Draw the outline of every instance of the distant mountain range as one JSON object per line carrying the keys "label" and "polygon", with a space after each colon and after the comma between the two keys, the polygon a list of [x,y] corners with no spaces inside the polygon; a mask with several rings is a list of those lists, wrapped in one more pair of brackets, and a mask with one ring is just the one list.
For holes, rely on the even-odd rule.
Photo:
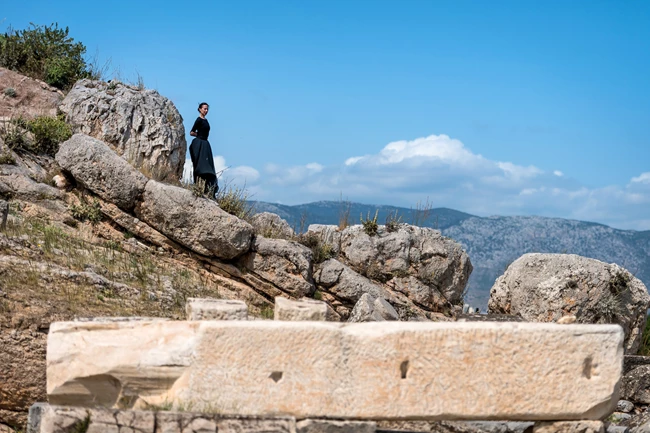
{"label": "distant mountain range", "polygon": [[258,212],[273,212],[287,220],[297,231],[306,230],[309,224],[338,224],[342,215],[348,214],[350,224],[359,224],[361,215],[373,217],[378,210],[378,223],[383,224],[389,214],[401,216],[402,222],[440,229],[444,235],[461,243],[469,255],[474,268],[470,279],[466,302],[485,310],[492,285],[510,263],[522,255],[529,252],[568,253],[594,258],[609,263],[617,263],[630,271],[646,285],[650,287],[650,231],[619,230],[600,224],[566,219],[529,216],[499,217],[479,217],[447,208],[433,208],[426,216],[423,210],[381,205],[371,205],[349,202],[322,201],[292,206],[253,201]]}

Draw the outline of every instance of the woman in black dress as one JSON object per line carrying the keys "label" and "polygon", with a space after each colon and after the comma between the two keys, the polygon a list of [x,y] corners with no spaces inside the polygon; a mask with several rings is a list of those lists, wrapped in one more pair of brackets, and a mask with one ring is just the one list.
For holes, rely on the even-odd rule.
{"label": "woman in black dress", "polygon": [[195,137],[191,143],[190,148],[190,154],[193,165],[194,182],[197,183],[198,179],[202,179],[205,183],[206,190],[214,189],[214,195],[218,190],[218,185],[211,146],[208,140],[210,126],[206,118],[209,108],[208,103],[202,102],[198,106],[199,115],[190,131],[190,135]]}

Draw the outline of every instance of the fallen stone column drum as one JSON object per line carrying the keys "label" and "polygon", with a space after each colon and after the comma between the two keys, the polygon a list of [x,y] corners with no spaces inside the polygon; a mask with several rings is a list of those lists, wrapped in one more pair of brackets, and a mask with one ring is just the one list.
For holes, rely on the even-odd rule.
{"label": "fallen stone column drum", "polygon": [[561,325],[541,323],[437,323],[395,322],[350,324],[317,322],[233,321],[63,322],[52,324],[48,339],[47,366],[47,388],[50,404],[136,408],[165,404],[188,410],[226,414],[270,416],[285,415],[301,418],[382,419],[479,419],[544,420],[598,419],[610,413],[616,405],[623,358],[623,331],[618,325]]}

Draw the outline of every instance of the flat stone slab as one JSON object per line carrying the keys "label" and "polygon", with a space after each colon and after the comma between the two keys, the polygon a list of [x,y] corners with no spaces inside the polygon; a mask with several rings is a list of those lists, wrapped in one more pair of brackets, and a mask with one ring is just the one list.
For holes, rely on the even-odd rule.
{"label": "flat stone slab", "polygon": [[562,325],[543,323],[481,323],[385,322],[348,324],[323,322],[244,321],[58,322],[50,326],[47,354],[47,391],[50,404],[140,408],[167,404],[196,411],[253,416],[287,415],[302,418],[425,420],[451,419],[480,420],[597,420],[608,415],[616,406],[623,362],[623,331],[619,325]]}
{"label": "flat stone slab", "polygon": [[248,320],[248,309],[247,305],[244,301],[236,300],[229,300],[206,298],[189,298],[186,302],[186,314],[187,320]]}
{"label": "flat stone slab", "polygon": [[310,299],[291,300],[283,297],[275,297],[274,320],[289,321],[325,321],[327,317],[327,306],[326,302]]}

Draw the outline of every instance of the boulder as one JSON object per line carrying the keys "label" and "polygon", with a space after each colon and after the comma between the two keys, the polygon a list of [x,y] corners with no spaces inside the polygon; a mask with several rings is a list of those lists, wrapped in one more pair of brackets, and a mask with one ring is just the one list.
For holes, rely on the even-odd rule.
{"label": "boulder", "polygon": [[377,234],[373,236],[366,234],[362,226],[352,226],[338,232],[335,226],[311,225],[307,232],[320,236],[322,242],[329,244],[344,262],[370,279],[391,285],[399,285],[406,288],[408,298],[431,311],[441,311],[449,303],[456,304],[462,302],[462,298],[472,267],[468,256],[459,244],[452,240],[443,236],[436,230],[402,224],[396,231],[388,231],[384,226],[380,226]]}
{"label": "boulder", "polygon": [[108,143],[121,157],[130,162],[137,168],[141,168],[153,178],[164,181],[177,181],[181,178],[187,146],[182,118],[174,104],[155,90],[145,89],[127,85],[114,80],[109,83],[85,79],[77,82],[64,99],[59,108],[65,115],[74,132],[89,135]]}
{"label": "boulder", "polygon": [[328,307],[326,303],[321,301],[310,299],[303,299],[295,301],[281,297],[275,297],[274,320],[295,321],[323,321],[327,320]]}
{"label": "boulder", "polygon": [[[295,298],[300,298],[312,295],[315,289],[312,273],[312,253],[310,249],[296,242],[279,239],[268,239],[261,236],[256,236],[251,251],[240,259],[240,264],[255,277],[255,281],[250,281],[253,286],[270,296],[274,297],[285,294]],[[263,283],[261,285],[255,284],[259,282]]]}
{"label": "boulder", "polygon": [[135,208],[136,216],[166,236],[197,253],[207,256],[212,256],[224,259],[232,259],[250,250],[254,230],[250,224],[220,209],[215,201],[195,196],[192,191],[183,188],[165,184],[152,180],[146,184],[141,204]]}
{"label": "boulder", "polygon": [[62,169],[70,173],[77,181],[102,198],[127,211],[132,210],[141,197],[148,179],[141,173],[119,156],[102,141],[83,134],[75,134],[68,140],[61,144],[55,158]]}
{"label": "boulder", "polygon": [[374,298],[366,292],[355,305],[348,321],[353,322],[387,321],[394,320],[399,320],[399,316],[395,309],[385,300],[381,298]]}
{"label": "boulder", "polygon": [[254,215],[251,222],[256,234],[260,235],[266,238],[290,239],[294,237],[294,232],[289,223],[276,214],[268,212],[263,212]]}
{"label": "boulder", "polygon": [[320,267],[316,272],[314,278],[318,286],[322,287],[336,297],[349,303],[356,304],[364,294],[369,294],[373,299],[380,298],[391,298],[390,294],[381,286],[373,283],[371,280],[357,273],[349,267],[335,259],[329,259],[320,265]]}
{"label": "boulder", "polygon": [[644,405],[650,404],[650,357],[644,356],[626,356],[624,362],[624,366],[621,391],[621,398],[633,403]]}
{"label": "boulder", "polygon": [[490,313],[516,314],[528,321],[548,322],[555,321],[568,314],[575,315],[577,323],[613,323],[621,325],[625,333],[625,346],[627,354],[636,354],[641,342],[642,332],[645,326],[647,310],[650,306],[650,297],[644,284],[625,269],[615,264],[610,264],[576,255],[531,253],[523,255],[509,266],[503,275],[498,278],[491,289],[488,307]]}

